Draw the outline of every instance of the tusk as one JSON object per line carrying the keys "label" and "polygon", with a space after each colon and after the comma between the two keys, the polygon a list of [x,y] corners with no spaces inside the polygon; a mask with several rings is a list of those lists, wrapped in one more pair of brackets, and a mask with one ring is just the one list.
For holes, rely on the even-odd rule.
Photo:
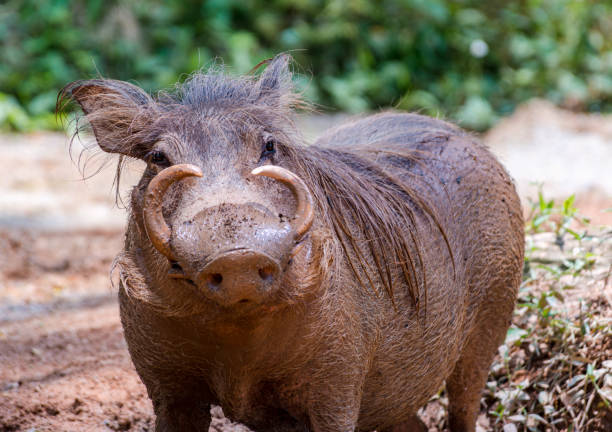
{"label": "tusk", "polygon": [[144,200],[143,213],[144,225],[148,236],[154,247],[171,261],[176,261],[170,247],[171,232],[163,217],[162,208],[164,195],[168,188],[174,183],[184,178],[192,176],[199,177],[203,176],[202,171],[196,166],[189,164],[181,164],[177,165],[173,165],[160,171],[150,182],[145,193]]}
{"label": "tusk", "polygon": [[280,181],[288,186],[295,195],[297,202],[297,207],[295,221],[296,242],[300,240],[311,227],[314,219],[314,207],[312,194],[302,179],[292,172],[282,167],[271,165],[265,165],[252,170],[251,174],[258,176],[263,175],[274,179]]}

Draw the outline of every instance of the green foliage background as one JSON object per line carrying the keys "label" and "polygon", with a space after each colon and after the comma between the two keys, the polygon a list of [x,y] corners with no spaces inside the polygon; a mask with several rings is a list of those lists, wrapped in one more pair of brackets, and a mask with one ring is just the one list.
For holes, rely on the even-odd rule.
{"label": "green foliage background", "polygon": [[261,60],[282,51],[290,51],[297,61],[298,85],[304,89],[307,98],[326,107],[352,112],[391,106],[452,118],[466,127],[481,130],[493,125],[499,116],[510,113],[518,103],[536,95],[574,109],[609,112],[612,108],[612,1],[593,0],[455,0],[212,0],[208,1],[68,0],[10,0],[0,3],[0,127],[22,131],[57,127],[52,113],[58,89],[70,81],[99,75],[133,81],[151,91],[169,86],[192,71],[209,65],[219,57],[236,73],[245,73]]}

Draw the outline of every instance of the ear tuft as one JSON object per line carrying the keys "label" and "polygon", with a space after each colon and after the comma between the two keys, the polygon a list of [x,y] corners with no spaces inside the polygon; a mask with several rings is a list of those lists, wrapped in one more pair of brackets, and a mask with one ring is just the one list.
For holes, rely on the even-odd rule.
{"label": "ear tuft", "polygon": [[65,102],[75,101],[79,105],[92,128],[98,144],[103,151],[135,157],[142,157],[146,140],[143,140],[147,125],[151,123],[151,112],[155,104],[151,97],[139,87],[123,81],[97,79],[93,80],[76,81],[65,86],[58,95],[58,108]]}
{"label": "ear tuft", "polygon": [[291,81],[292,75],[289,69],[289,65],[291,58],[288,54],[279,54],[271,60],[262,74],[259,80],[261,92],[264,93],[268,92],[288,90],[291,85]]}

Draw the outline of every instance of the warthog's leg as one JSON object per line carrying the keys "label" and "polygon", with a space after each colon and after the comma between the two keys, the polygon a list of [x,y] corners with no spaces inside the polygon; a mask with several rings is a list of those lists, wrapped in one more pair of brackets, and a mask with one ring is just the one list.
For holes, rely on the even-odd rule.
{"label": "warthog's leg", "polygon": [[408,420],[403,423],[384,430],[378,431],[379,432],[427,432],[427,428],[420,418],[416,415],[411,416]]}
{"label": "warthog's leg", "polygon": [[210,404],[200,401],[192,394],[193,398],[188,397],[172,399],[165,397],[154,402],[154,407],[156,415],[156,421],[155,432],[208,432],[211,421]]}
{"label": "warthog's leg", "polygon": [[[359,414],[360,400],[359,401],[360,393],[354,387],[359,386],[359,383],[352,383],[348,384],[336,383],[336,385],[331,385],[326,388],[327,392],[323,391],[318,395],[313,395],[314,402],[311,406],[309,415],[311,426],[311,432],[354,432],[356,428]],[[338,390],[343,388],[343,392]]]}
{"label": "warthog's leg", "polygon": [[513,296],[513,289],[493,289],[488,300],[483,306],[475,320],[476,326],[472,331],[452,372],[446,383],[449,401],[449,426],[451,432],[473,432],[475,428],[481,394],[486,382],[490,366],[499,346],[503,343],[512,315],[514,300],[508,300],[508,296]]}
{"label": "warthog's leg", "polygon": [[310,416],[312,428],[312,432],[354,432],[356,427],[357,422],[356,419],[357,415],[350,412],[342,413],[333,412],[323,413],[321,409],[317,409],[317,413]]}

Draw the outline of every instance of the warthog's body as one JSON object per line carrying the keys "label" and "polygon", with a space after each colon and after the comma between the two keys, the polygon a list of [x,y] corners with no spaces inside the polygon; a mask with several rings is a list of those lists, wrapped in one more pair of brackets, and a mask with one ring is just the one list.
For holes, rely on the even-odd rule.
{"label": "warthog's body", "polygon": [[[286,73],[283,57],[271,64],[259,80],[236,81],[216,75],[190,81],[178,102],[154,102],[127,84],[78,83],[66,91],[82,105],[104,149],[143,158],[130,140],[134,133],[145,137],[147,128],[163,130],[151,142],[175,140],[172,163],[188,162],[202,168],[203,179],[190,178],[172,187],[165,201],[163,214],[171,227],[169,261],[152,245],[143,220],[144,195],[151,179],[160,169],[150,167],[134,190],[124,253],[117,260],[123,278],[119,292],[123,327],[134,365],[146,385],[157,415],[157,429],[162,431],[208,430],[211,403],[220,405],[228,417],[258,431],[385,431],[417,427],[416,412],[447,381],[451,431],[473,430],[487,369],[509,325],[523,262],[523,222],[521,208],[509,175],[481,144],[448,123],[414,114],[381,113],[331,130],[308,148],[293,144],[290,126],[278,112],[285,94],[278,76]],[[252,133],[263,128],[269,133],[283,133],[275,159],[267,162],[289,169],[304,181],[314,199],[314,224],[296,248],[282,240],[260,245],[260,226],[277,224],[279,233],[288,226],[285,219],[296,212],[293,195],[280,182],[250,175],[250,170],[262,164],[257,151],[249,151]],[[282,272],[269,278],[275,288],[235,288],[248,283],[218,286],[237,276],[233,273],[252,264],[236,262],[234,250],[265,250],[264,259],[279,263]],[[123,105],[122,115],[130,121],[103,124],[104,116],[118,115],[99,108],[116,102],[103,99],[110,93],[134,101]],[[261,99],[237,100],[235,108],[222,97],[239,99],[232,86],[258,86]],[[120,151],[105,142],[104,133],[120,133],[129,150]],[[171,262],[179,262],[188,281],[168,278]],[[198,87],[218,83],[210,95]],[[138,106],[138,114],[125,114],[125,106]],[[197,273],[217,264],[216,273]],[[262,112],[252,109],[253,104],[261,104]],[[278,99],[264,99],[279,91]],[[117,131],[129,123],[130,131]]]}

